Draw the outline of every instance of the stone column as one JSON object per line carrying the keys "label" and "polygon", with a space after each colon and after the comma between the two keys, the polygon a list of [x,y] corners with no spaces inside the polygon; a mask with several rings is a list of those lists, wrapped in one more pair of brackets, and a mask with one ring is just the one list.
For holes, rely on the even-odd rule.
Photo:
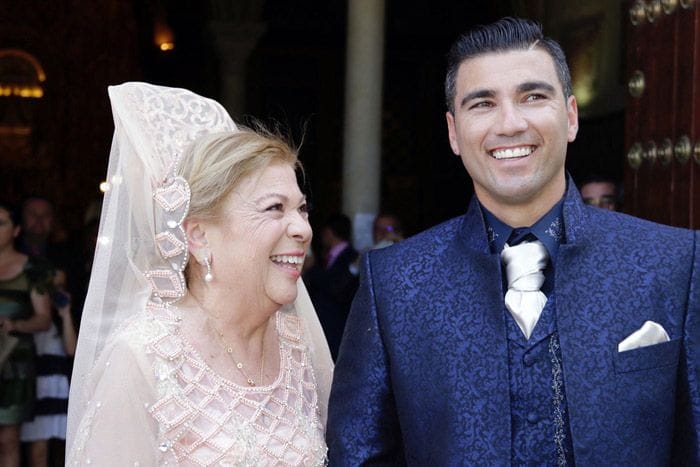
{"label": "stone column", "polygon": [[209,23],[214,36],[221,68],[221,103],[235,120],[245,113],[246,78],[247,60],[265,30],[265,24],[257,22],[242,22],[234,20],[214,20]]}
{"label": "stone column", "polygon": [[345,104],[343,165],[343,210],[353,221],[355,246],[361,249],[371,245],[371,220],[378,211],[380,202],[381,149],[382,99],[384,44],[384,26],[385,4],[384,0],[349,0],[346,67]]}

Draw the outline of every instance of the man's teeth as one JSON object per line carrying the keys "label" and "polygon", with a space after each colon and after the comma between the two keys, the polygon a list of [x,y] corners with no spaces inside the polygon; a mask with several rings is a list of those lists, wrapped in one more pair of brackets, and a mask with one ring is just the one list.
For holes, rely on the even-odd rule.
{"label": "man's teeth", "polygon": [[533,152],[533,147],[520,147],[518,148],[512,148],[508,149],[496,150],[492,151],[492,156],[497,159],[505,159],[523,157],[528,155]]}
{"label": "man's teeth", "polygon": [[271,261],[279,263],[287,263],[291,264],[300,265],[304,262],[303,256],[297,256],[279,255],[271,256]]}

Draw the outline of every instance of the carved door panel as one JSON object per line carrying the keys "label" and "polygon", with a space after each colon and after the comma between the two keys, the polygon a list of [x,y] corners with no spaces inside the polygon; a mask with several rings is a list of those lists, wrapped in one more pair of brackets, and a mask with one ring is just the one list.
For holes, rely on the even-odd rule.
{"label": "carved door panel", "polygon": [[624,3],[629,13],[626,30],[627,55],[626,74],[629,84],[625,121],[625,144],[628,152],[625,169],[625,211],[637,216],[666,224],[699,229],[700,225],[700,103],[700,9],[694,0],[635,0]]}

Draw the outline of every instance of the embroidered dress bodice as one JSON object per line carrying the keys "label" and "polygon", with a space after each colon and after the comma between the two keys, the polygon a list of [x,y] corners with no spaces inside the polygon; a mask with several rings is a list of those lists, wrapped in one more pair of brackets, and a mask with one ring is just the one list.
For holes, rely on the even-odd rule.
{"label": "embroidered dress bodice", "polygon": [[[146,420],[151,428],[132,440],[136,446],[120,442],[126,452],[114,452],[107,458],[100,448],[99,437],[106,434],[98,419],[121,421],[120,414],[129,411],[127,407],[105,407],[100,400],[113,400],[114,394],[101,394],[101,390],[116,391],[121,389],[99,385],[78,431],[77,452],[71,453],[76,465],[88,464],[99,465],[266,466],[326,465],[326,448],[322,424],[319,417],[316,384],[308,353],[302,339],[299,320],[293,308],[278,311],[275,318],[279,341],[280,371],[276,380],[268,386],[254,387],[239,386],[217,374],[180,332],[181,319],[174,307],[150,304],[144,316],[136,319],[119,333],[111,349],[109,345],[100,361],[104,366],[115,365],[118,358],[127,372],[141,371],[149,391],[134,394],[133,381],[124,390],[130,392],[127,404],[140,405],[142,414],[131,422],[136,425]],[[125,352],[130,354],[130,362],[123,362]],[[113,437],[120,437],[119,431],[110,430]],[[143,431],[138,425],[127,428]]]}

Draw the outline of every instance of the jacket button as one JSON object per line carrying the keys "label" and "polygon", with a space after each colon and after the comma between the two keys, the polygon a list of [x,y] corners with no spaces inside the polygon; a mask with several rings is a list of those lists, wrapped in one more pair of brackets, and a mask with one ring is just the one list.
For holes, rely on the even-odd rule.
{"label": "jacket button", "polygon": [[534,412],[530,412],[527,416],[527,419],[528,423],[532,424],[536,424],[539,420],[539,419],[538,415]]}
{"label": "jacket button", "polygon": [[528,353],[523,356],[523,362],[525,366],[529,367],[533,366],[536,360],[535,356],[530,353]]}

